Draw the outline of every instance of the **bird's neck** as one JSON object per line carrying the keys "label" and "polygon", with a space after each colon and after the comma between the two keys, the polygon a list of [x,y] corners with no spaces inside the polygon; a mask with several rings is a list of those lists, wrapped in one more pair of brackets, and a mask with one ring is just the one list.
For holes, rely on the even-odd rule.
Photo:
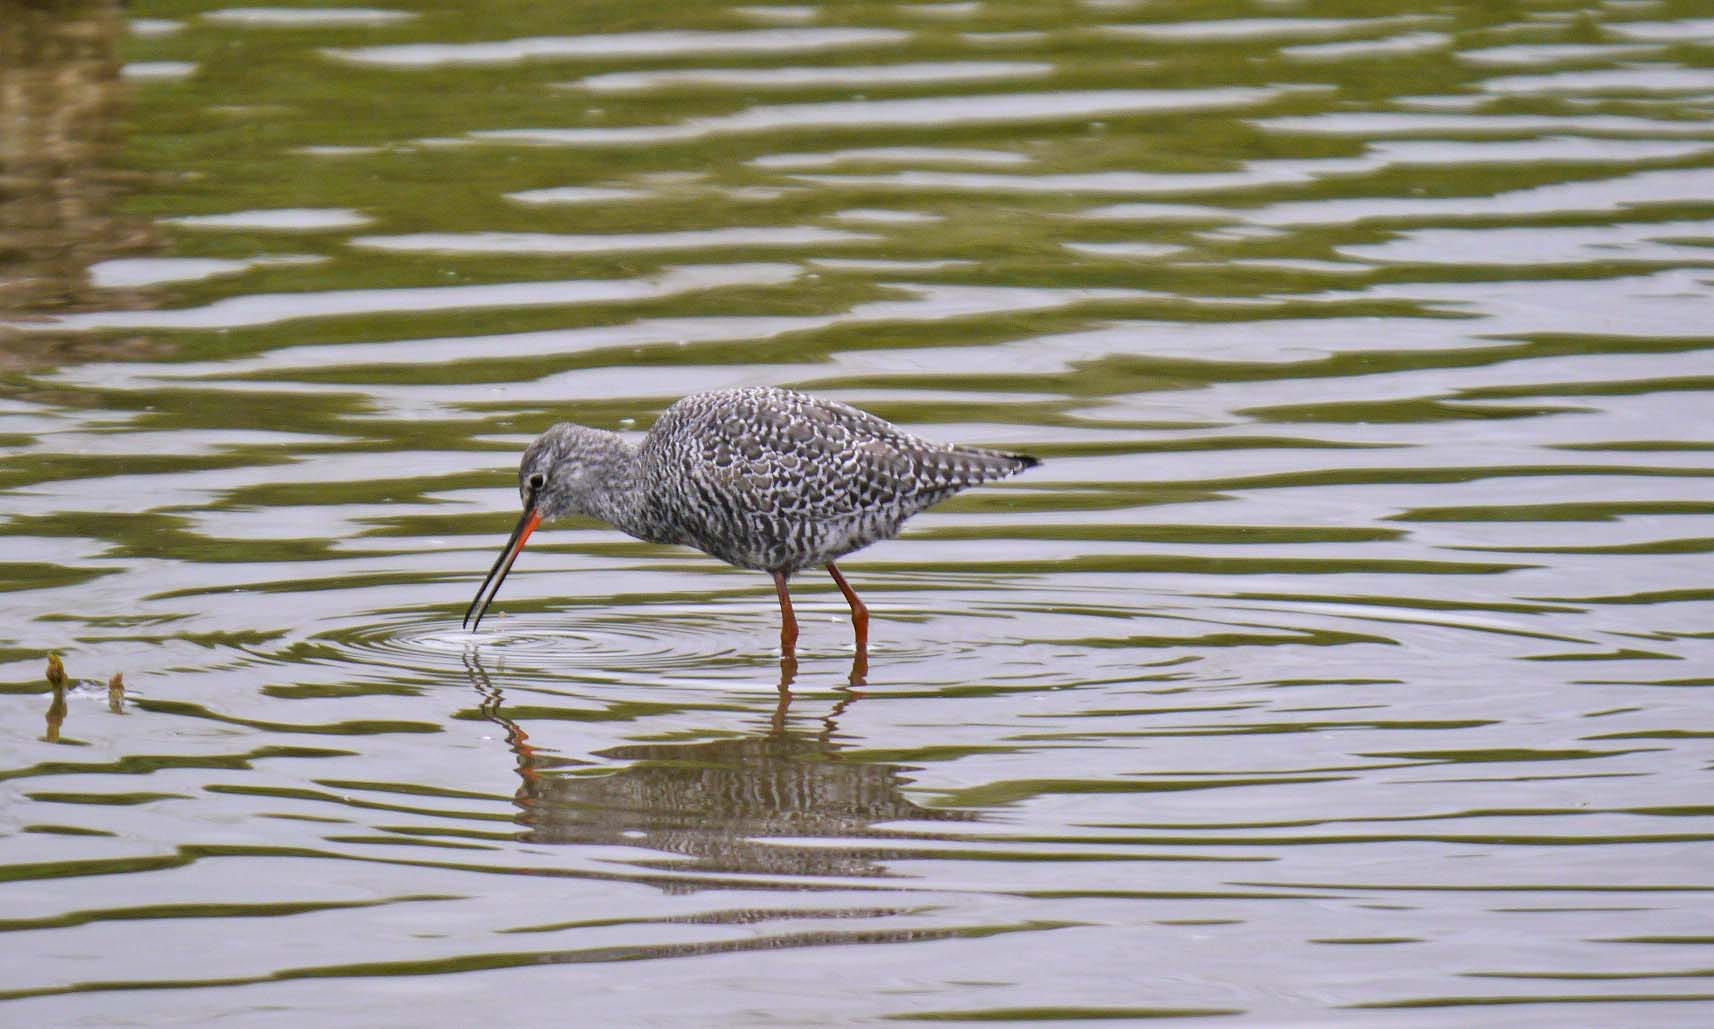
{"label": "bird's neck", "polygon": [[637,528],[641,523],[643,507],[642,490],[644,485],[637,449],[616,434],[609,434],[603,448],[600,487],[586,497],[587,513],[631,535],[638,535]]}

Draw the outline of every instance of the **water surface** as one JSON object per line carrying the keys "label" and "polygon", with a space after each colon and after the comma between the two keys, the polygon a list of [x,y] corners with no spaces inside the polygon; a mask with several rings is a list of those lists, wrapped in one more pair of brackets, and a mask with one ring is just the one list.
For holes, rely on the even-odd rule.
{"label": "water surface", "polygon": [[[16,1024],[564,1021],[669,1025],[1219,1018],[1258,1024],[1692,1025],[1714,1016],[1714,806],[1708,805],[1714,675],[1714,336],[1714,22],[1693,2],[1473,6],[1148,3],[576,6],[225,8],[190,0],[0,8],[0,79],[13,97],[0,295],[0,932],[0,1013]],[[929,436],[1037,453],[1042,468],[952,501],[844,565],[875,613],[869,669],[856,689],[844,603],[824,575],[799,580],[802,663],[783,673],[768,579],[579,522],[539,532],[478,636],[457,621],[515,517],[517,453],[556,419],[637,432],[686,391],[749,384],[788,385],[857,404]],[[72,677],[58,699],[42,676],[52,650]]]}

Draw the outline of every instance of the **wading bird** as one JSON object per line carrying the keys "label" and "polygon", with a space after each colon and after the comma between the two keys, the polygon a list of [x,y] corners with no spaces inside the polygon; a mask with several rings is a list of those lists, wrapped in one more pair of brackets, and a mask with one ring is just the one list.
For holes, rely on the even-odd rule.
{"label": "wading bird", "polygon": [[781,605],[781,656],[792,658],[799,632],[786,583],[802,569],[824,565],[850,606],[858,655],[867,654],[868,611],[834,561],[869,544],[896,536],[907,518],[971,486],[1008,476],[1040,463],[1032,456],[925,441],[852,406],[783,389],[752,387],[692,394],[672,404],[636,447],[614,433],[568,423],[553,425],[525,451],[519,473],[522,516],[465,615],[465,627],[476,628],[533,531],[543,522],[569,515],[593,516],[643,541],[688,545],[733,565],[770,573]]}

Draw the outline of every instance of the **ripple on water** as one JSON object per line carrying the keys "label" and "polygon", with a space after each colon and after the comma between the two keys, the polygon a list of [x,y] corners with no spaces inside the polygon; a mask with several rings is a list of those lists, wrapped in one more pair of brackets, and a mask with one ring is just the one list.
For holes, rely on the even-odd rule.
{"label": "ripple on water", "polygon": [[[269,656],[272,661],[302,662],[305,648],[332,645],[331,660],[414,674],[502,670],[527,676],[632,684],[649,681],[726,689],[779,684],[778,611],[771,597],[723,599],[703,604],[632,602],[550,612],[490,612],[479,631],[467,631],[446,615],[419,612],[323,633]],[[1066,603],[1024,588],[981,600],[934,589],[899,594],[873,588],[866,595],[872,611],[869,684],[904,687],[971,683],[1002,676],[1011,688],[1072,685],[1094,664],[1107,664],[1103,678],[1182,657],[1180,647],[1200,639],[1229,637],[1240,620],[1251,627],[1247,638],[1276,639],[1281,644],[1318,637],[1316,628],[1255,630],[1253,611],[1187,617],[1170,611],[1147,612],[1122,604]],[[802,632],[798,648],[798,685],[843,684],[855,657],[848,612],[841,601],[811,597],[794,604]],[[1114,648],[1107,659],[1085,655],[1074,665],[1049,659],[1083,640],[1110,640],[1115,624],[1146,636],[1158,652],[1143,657]]]}
{"label": "ripple on water", "polygon": [[[446,1021],[561,1022],[568,990],[599,1024],[869,1021],[1124,1017],[1240,1009],[1256,1024],[1318,1024],[1349,1008],[1482,1006],[1534,1024],[1591,1002],[1629,1022],[1680,1018],[1714,911],[1707,668],[1714,667],[1709,299],[1714,70],[1692,52],[1714,29],[1693,3],[1469,5],[1454,16],[1142,3],[800,5],[654,5],[643,22],[568,25],[554,4],[487,4],[480,19],[372,18],[336,4],[135,22],[128,42],[105,4],[48,91],[92,115],[25,152],[51,156],[7,202],[48,228],[23,309],[3,286],[0,396],[0,630],[12,628],[0,690],[4,924],[33,959],[0,963],[10,1021],[184,1021],[340,1010],[392,1025],[427,991]],[[847,568],[874,614],[862,690],[846,607],[824,574],[795,583],[800,655],[784,697],[778,609],[766,578],[571,525],[536,543],[477,634],[458,623],[515,512],[515,453],[555,419],[633,431],[685,391],[768,382],[838,396],[933,437],[1040,452],[1039,472],[934,510]],[[124,116],[109,118],[90,47],[127,57]],[[0,81],[47,82],[56,47],[23,46]],[[43,692],[41,648],[57,646],[73,678],[62,696]],[[128,141],[117,180],[99,142],[117,132]]]}
{"label": "ripple on water", "polygon": [[342,649],[358,661],[416,670],[466,670],[472,666],[594,678],[622,675],[631,678],[710,671],[724,666],[760,664],[773,656],[762,651],[747,655],[741,647],[747,636],[742,630],[728,630],[713,620],[690,617],[689,609],[642,606],[565,616],[489,616],[483,628],[473,633],[447,618],[371,625],[335,635]]}

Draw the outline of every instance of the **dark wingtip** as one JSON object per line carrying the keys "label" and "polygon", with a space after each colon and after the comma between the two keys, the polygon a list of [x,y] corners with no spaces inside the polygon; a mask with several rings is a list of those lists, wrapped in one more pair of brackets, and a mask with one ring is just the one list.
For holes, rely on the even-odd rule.
{"label": "dark wingtip", "polygon": [[1042,463],[1041,459],[1031,455],[1023,454],[1009,454],[1008,456],[1021,463],[1021,470],[1035,467]]}

